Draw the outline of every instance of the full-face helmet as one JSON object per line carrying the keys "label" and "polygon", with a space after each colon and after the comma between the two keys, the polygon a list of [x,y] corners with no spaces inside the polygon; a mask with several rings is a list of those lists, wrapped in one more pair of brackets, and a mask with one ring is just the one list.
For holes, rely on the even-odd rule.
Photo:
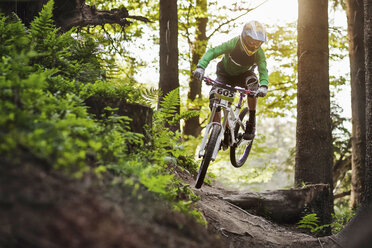
{"label": "full-face helmet", "polygon": [[264,42],[267,42],[267,36],[265,28],[260,22],[256,21],[250,21],[244,25],[243,30],[240,36],[241,43],[244,50],[249,56],[253,55],[260,47]]}

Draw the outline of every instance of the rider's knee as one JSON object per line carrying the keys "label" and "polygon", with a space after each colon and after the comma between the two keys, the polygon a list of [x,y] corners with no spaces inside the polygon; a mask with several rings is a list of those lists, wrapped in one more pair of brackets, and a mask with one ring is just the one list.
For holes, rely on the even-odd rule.
{"label": "rider's knee", "polygon": [[255,91],[258,89],[259,85],[258,79],[256,75],[254,74],[250,74],[252,75],[247,76],[245,81],[246,87],[248,90]]}

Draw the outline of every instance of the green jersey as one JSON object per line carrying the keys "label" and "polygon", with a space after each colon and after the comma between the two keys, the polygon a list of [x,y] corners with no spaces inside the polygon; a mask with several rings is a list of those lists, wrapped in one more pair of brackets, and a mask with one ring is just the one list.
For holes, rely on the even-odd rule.
{"label": "green jersey", "polygon": [[266,65],[266,60],[264,52],[261,47],[256,53],[249,57],[245,52],[240,42],[240,36],[238,36],[220,45],[213,48],[208,49],[198,63],[198,66],[205,69],[208,65],[210,61],[214,59],[223,54],[222,63],[223,61],[223,66],[227,74],[234,76],[240,75],[246,72],[251,69],[253,65],[257,65],[258,67],[260,85],[264,85],[268,86],[268,73]]}

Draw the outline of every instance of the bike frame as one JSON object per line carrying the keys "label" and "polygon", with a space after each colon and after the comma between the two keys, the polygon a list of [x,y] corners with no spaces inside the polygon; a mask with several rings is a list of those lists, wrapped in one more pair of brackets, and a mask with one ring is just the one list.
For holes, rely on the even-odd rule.
{"label": "bike frame", "polygon": [[[224,97],[221,95],[216,93],[216,97],[214,101],[209,121],[206,127],[204,136],[201,145],[199,153],[199,157],[203,157],[210,130],[215,125],[221,126],[221,130],[218,137],[211,159],[213,161],[215,161],[217,154],[219,150],[223,135],[226,129],[229,128],[231,136],[231,138],[229,146],[237,145],[237,141],[235,138],[235,132],[234,130],[237,123],[239,124],[241,128],[245,131],[245,126],[242,122],[239,117],[239,113],[242,106],[243,100],[246,95],[250,95],[255,92],[239,87],[232,87],[211,79],[207,77],[203,77],[207,84],[213,85],[219,88],[230,90],[230,91],[235,93],[230,97]],[[221,107],[223,114],[223,120],[222,124],[217,122],[213,121],[215,115],[218,107]],[[239,101],[234,113],[233,107],[232,109],[234,99],[235,99],[236,92],[239,92]]]}

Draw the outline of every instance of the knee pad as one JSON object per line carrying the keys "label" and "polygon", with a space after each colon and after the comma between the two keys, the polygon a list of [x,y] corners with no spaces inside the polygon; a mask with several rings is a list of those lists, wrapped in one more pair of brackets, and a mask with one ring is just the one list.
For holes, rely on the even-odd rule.
{"label": "knee pad", "polygon": [[258,79],[256,75],[249,75],[246,79],[245,84],[246,82],[246,88],[249,90],[255,91],[257,90],[259,86]]}

